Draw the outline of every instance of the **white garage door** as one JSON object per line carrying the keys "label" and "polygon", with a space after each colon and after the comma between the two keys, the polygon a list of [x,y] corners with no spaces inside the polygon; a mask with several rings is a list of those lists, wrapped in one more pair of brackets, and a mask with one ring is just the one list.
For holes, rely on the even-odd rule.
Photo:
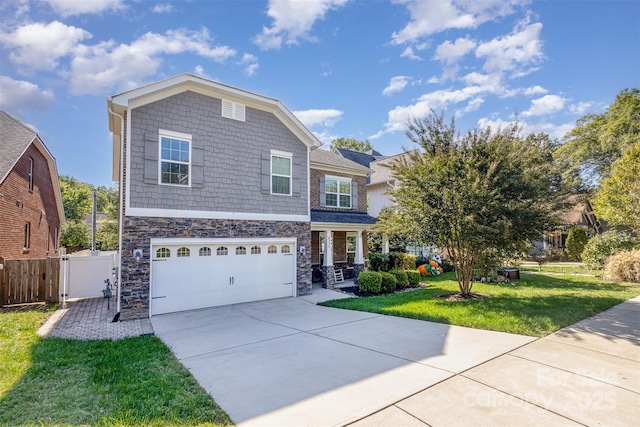
{"label": "white garage door", "polygon": [[152,257],[151,278],[151,315],[282,297],[295,296],[295,240],[285,239],[268,240],[262,239],[236,240],[210,239],[192,239],[186,240],[164,239],[152,239],[151,246]]}

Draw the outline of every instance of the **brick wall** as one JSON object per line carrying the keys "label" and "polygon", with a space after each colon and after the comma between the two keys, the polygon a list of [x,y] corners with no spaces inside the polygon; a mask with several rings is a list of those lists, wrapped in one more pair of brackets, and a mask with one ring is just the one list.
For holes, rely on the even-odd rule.
{"label": "brick wall", "polygon": [[[341,211],[352,211],[367,212],[367,198],[366,177],[326,171],[312,168],[310,171],[310,187],[311,209],[317,209]],[[320,179],[326,175],[349,178],[358,183],[358,206],[350,209],[322,206],[320,204]]]}
{"label": "brick wall", "polygon": [[[121,320],[128,320],[149,317],[150,279],[150,238],[192,238],[197,237],[220,238],[246,238],[291,237],[296,238],[298,248],[302,247],[309,248],[311,243],[310,223],[305,222],[221,220],[169,218],[125,217],[123,223],[123,229],[121,253]],[[297,272],[297,295],[311,294],[311,253],[308,249],[304,254],[296,252]],[[136,262],[132,255],[135,248],[142,248],[144,252],[142,262]]]}
{"label": "brick wall", "polygon": [[[58,248],[53,244],[58,242],[60,223],[48,164],[46,159],[35,146],[31,144],[0,186],[0,215],[2,219],[0,223],[0,255],[8,259],[53,257],[58,256]],[[24,231],[25,223],[30,223],[29,249],[24,249]],[[33,158],[33,189],[29,190],[29,158]],[[57,229],[58,235],[55,235]]]}

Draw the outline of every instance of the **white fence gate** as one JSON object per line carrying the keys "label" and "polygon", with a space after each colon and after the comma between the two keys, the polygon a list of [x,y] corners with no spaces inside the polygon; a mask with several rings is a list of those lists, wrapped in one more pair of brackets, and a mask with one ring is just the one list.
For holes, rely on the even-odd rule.
{"label": "white fence gate", "polygon": [[96,297],[103,296],[102,291],[105,287],[105,279],[109,279],[113,284],[113,267],[117,265],[118,257],[118,253],[94,256],[65,256],[61,257],[60,268],[60,291],[64,299],[73,298],[77,298]]}

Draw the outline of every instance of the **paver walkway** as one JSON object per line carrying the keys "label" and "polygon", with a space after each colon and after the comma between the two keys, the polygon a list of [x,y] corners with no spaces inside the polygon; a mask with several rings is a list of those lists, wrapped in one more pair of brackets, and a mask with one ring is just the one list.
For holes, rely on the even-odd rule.
{"label": "paver walkway", "polygon": [[115,300],[109,301],[101,297],[96,298],[89,298],[69,300],[56,311],[38,331],[38,335],[43,336],[83,340],[98,339],[121,339],[127,337],[133,337],[153,333],[149,319],[145,319],[121,322],[112,322],[117,312]]}

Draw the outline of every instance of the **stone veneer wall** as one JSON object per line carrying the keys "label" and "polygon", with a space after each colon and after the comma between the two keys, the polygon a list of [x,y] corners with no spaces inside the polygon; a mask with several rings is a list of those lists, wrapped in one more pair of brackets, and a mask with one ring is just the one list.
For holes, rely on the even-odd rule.
{"label": "stone veneer wall", "polygon": [[[304,222],[225,220],[178,218],[138,217],[125,217],[123,222],[121,256],[121,320],[130,320],[149,317],[150,289],[150,267],[151,261],[150,238],[268,238],[293,237],[297,239],[297,296],[310,294],[312,289],[311,270],[311,238],[310,223]],[[133,257],[133,251],[136,247],[144,250],[141,263],[137,263]],[[299,250],[303,246],[307,249],[302,255]]]}

